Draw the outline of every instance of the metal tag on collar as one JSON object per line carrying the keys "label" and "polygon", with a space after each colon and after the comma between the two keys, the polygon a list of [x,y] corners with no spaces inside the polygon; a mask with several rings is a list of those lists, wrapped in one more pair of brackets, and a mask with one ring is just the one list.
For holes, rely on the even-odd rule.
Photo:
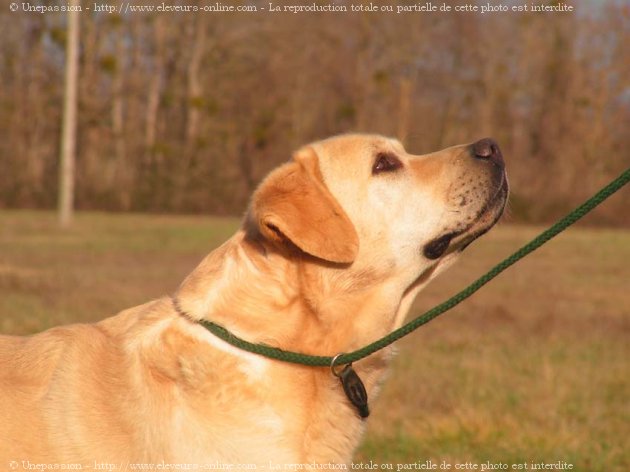
{"label": "metal tag on collar", "polygon": [[347,364],[340,373],[335,370],[335,361],[342,355],[340,354],[333,358],[331,365],[331,370],[333,374],[340,379],[344,391],[347,397],[357,410],[360,417],[365,418],[369,417],[368,396],[364,384],[356,372],[352,367],[352,364]]}

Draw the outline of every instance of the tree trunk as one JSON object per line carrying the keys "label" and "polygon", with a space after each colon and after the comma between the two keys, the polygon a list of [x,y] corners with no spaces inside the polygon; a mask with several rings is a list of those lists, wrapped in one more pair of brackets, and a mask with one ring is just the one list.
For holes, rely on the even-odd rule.
{"label": "tree trunk", "polygon": [[199,128],[202,88],[199,74],[202,60],[204,55],[206,43],[206,24],[205,15],[201,15],[196,18],[196,21],[192,44],[193,49],[187,69],[187,80],[188,84],[187,97],[186,143],[189,155],[195,147]]}
{"label": "tree trunk", "polygon": [[399,97],[397,138],[401,143],[405,144],[409,133],[409,126],[411,110],[412,90],[412,81],[407,77],[402,77],[400,82]]}
{"label": "tree trunk", "polygon": [[116,66],[114,71],[113,84],[112,120],[115,154],[115,182],[113,186],[119,188],[120,204],[123,210],[128,211],[131,205],[131,198],[132,176],[130,173],[130,167],[126,162],[126,152],[124,126],[124,84],[125,62],[124,30],[121,28],[116,39]]}
{"label": "tree trunk", "polygon": [[157,121],[159,108],[159,104],[162,91],[162,79],[164,64],[164,28],[162,16],[158,15],[155,19],[154,27],[153,31],[154,37],[155,50],[153,54],[153,68],[151,78],[149,84],[148,97],[146,109],[145,128],[145,147],[147,155],[152,156],[155,150],[154,149],[156,143],[157,129]]}
{"label": "tree trunk", "polygon": [[60,150],[59,196],[58,205],[58,214],[60,226],[68,226],[72,221],[74,205],[74,194],[76,139],[77,115],[77,90],[79,47],[79,15],[78,6],[80,0],[73,0],[69,3],[77,9],[68,12],[68,18],[66,50],[65,81],[62,130]]}

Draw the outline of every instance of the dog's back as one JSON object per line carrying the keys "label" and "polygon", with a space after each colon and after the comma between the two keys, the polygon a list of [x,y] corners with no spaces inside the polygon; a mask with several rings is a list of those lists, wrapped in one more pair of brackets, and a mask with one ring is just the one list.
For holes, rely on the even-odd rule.
{"label": "dog's back", "polygon": [[[0,444],[0,462],[27,459],[31,461],[50,459],[44,451],[63,450],[65,446],[60,444],[55,448],[50,447],[63,437],[66,444],[68,435],[78,434],[84,439],[98,433],[100,425],[110,424],[108,430],[120,422],[115,406],[120,399],[112,398],[108,392],[121,391],[113,387],[126,383],[123,349],[119,335],[132,325],[142,307],[136,307],[98,324],[78,324],[54,328],[29,337],[0,336],[0,436],[5,444]],[[86,429],[76,425],[90,425]]]}

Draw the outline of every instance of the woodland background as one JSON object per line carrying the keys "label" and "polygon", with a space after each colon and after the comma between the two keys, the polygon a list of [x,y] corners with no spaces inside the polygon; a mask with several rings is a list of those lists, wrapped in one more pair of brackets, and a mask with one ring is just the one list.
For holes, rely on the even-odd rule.
{"label": "woodland background", "polygon": [[[512,216],[517,221],[545,221],[560,215],[592,193],[630,164],[630,5],[628,1],[574,1],[575,13],[485,14],[280,13],[133,14],[81,13],[76,200],[78,209],[223,214],[241,214],[254,187],[267,171],[289,158],[292,150],[312,140],[347,131],[376,132],[400,138],[411,153],[424,153],[491,135],[499,141],[507,160],[512,186]],[[53,208],[56,204],[67,19],[64,14],[12,12],[3,4],[0,10],[0,208]],[[590,222],[629,225],[627,189],[601,209]],[[58,2],[40,1],[32,4],[52,5]],[[264,7],[269,2],[247,2]]]}
{"label": "woodland background", "polygon": [[[539,233],[543,224],[581,201],[630,164],[630,0],[566,0],[577,9],[571,14],[232,14],[81,14],[76,182],[76,206],[81,210],[69,227],[61,227],[52,211],[57,201],[67,17],[63,14],[11,12],[9,1],[0,2],[0,333],[30,334],[64,323],[92,322],[174,290],[201,258],[235,232],[252,188],[269,169],[289,158],[292,150],[311,140],[347,131],[377,132],[398,137],[416,154],[489,136],[497,138],[506,158],[511,184],[511,216],[469,248],[458,264],[424,291],[410,310],[413,318],[453,295]],[[630,343],[630,229],[573,227],[500,276],[476,295],[399,343],[399,352],[355,461],[412,464],[420,460],[506,464],[567,461],[581,472],[627,472],[630,468]],[[629,226],[630,185],[584,219],[589,224]],[[143,214],[127,212],[200,213],[204,216]],[[165,0],[167,5],[193,4],[195,0]],[[30,1],[34,5],[62,5],[53,1]]]}

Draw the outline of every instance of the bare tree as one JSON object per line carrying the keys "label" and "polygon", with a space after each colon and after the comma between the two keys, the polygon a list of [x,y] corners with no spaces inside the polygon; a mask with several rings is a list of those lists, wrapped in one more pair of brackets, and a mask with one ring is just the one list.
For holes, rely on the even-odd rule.
{"label": "bare tree", "polygon": [[202,103],[202,84],[200,78],[200,69],[206,46],[206,15],[201,15],[196,18],[196,22],[192,26],[194,29],[192,45],[192,52],[188,63],[186,72],[188,85],[187,96],[186,144],[190,151],[195,145],[199,129],[200,114],[200,110]]}
{"label": "bare tree", "polygon": [[126,53],[124,43],[124,32],[122,24],[115,41],[115,67],[113,72],[112,129],[114,138],[116,178],[120,183],[119,193],[120,195],[120,204],[124,210],[129,210],[131,203],[131,175],[126,160],[126,147],[124,131],[124,89],[125,59]]}
{"label": "bare tree", "polygon": [[76,139],[77,117],[77,88],[79,57],[79,7],[80,0],[73,0],[69,3],[74,7],[68,12],[65,77],[63,116],[60,156],[59,195],[58,205],[59,221],[62,226],[70,225],[72,219],[74,206],[74,194]]}
{"label": "bare tree", "polygon": [[411,107],[412,85],[411,79],[407,77],[403,77],[400,79],[399,102],[398,126],[397,137],[402,143],[406,143],[409,132],[410,115]]}
{"label": "bare tree", "polygon": [[148,94],[145,119],[145,145],[148,155],[152,155],[156,141],[159,105],[163,86],[165,37],[164,18],[161,16],[157,16],[153,24],[153,42],[155,45],[155,50],[153,56],[153,67],[148,87]]}
{"label": "bare tree", "polygon": [[[291,150],[308,141],[335,133],[362,131],[399,136],[411,152],[421,153],[488,135],[497,138],[510,162],[515,219],[547,221],[580,201],[627,165],[629,142],[628,69],[630,62],[628,11],[622,1],[583,10],[581,15],[439,15],[346,15],[322,16],[226,14],[222,16],[161,14],[109,15],[82,13],[79,92],[74,100],[72,78],[73,39],[71,14],[36,15],[0,9],[0,207],[50,207],[57,196],[66,221],[70,218],[74,193],[82,208],[236,213],[243,210],[249,192],[270,168],[289,157]],[[620,198],[598,212],[611,223],[630,224]],[[81,110],[76,124],[80,150],[75,173],[73,157],[60,157],[74,154],[74,117],[77,105]],[[58,85],[67,74],[65,95]]]}

